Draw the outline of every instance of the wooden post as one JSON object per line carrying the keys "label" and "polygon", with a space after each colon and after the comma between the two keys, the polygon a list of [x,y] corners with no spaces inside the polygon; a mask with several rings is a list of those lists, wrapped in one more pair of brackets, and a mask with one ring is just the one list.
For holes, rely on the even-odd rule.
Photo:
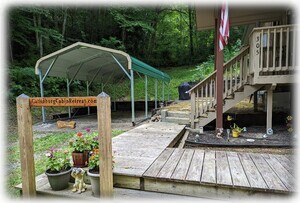
{"label": "wooden post", "polygon": [[[223,51],[219,51],[219,43],[215,43],[216,47],[215,46],[216,52],[216,71],[217,69],[216,78],[216,100],[217,104],[216,109],[216,130],[221,129],[223,129],[223,85],[224,87],[223,80]],[[218,16],[219,20],[218,21],[218,26],[216,26],[216,28],[215,32],[217,32],[217,40],[219,40],[219,35],[220,35],[219,31],[220,17],[220,10],[219,8]]]}
{"label": "wooden post", "polygon": [[195,95],[195,91],[192,91],[191,94],[191,111],[190,118],[191,124],[191,128],[195,128],[195,123],[194,121],[195,117],[196,101]]}
{"label": "wooden post", "polygon": [[99,136],[100,166],[100,197],[109,198],[113,197],[113,182],[112,159],[112,146],[111,123],[111,107],[110,96],[103,92],[97,96],[97,107],[98,129]]}
{"label": "wooden post", "polygon": [[273,92],[272,85],[269,89],[268,87],[267,94],[267,122],[266,120],[267,126],[267,130],[271,128],[272,130],[272,110],[273,106],[272,108],[273,102]]}
{"label": "wooden post", "polygon": [[28,198],[35,197],[36,195],[35,169],[34,160],[33,138],[32,127],[32,119],[29,102],[29,97],[23,93],[22,95],[18,96],[16,100],[17,106],[17,111],[18,129],[20,149],[21,172],[22,180],[22,191],[23,197]]}
{"label": "wooden post", "polygon": [[254,108],[254,112],[257,112],[258,110],[258,91],[255,91],[253,95]]}

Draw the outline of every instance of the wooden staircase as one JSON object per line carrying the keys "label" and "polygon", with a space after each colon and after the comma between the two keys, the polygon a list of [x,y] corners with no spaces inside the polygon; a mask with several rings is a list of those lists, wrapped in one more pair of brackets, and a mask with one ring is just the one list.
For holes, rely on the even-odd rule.
{"label": "wooden staircase", "polygon": [[[268,104],[272,102],[272,92],[276,87],[277,84],[286,84],[294,82],[294,74],[298,67],[296,60],[296,46],[295,46],[297,31],[296,26],[289,25],[279,26],[255,28],[250,35],[249,42],[249,46],[243,48],[239,54],[223,65],[223,77],[224,84],[223,95],[223,112],[225,112],[236,104],[252,94],[256,91],[262,89],[268,90],[270,97]],[[188,91],[191,96],[191,106],[190,119],[191,127],[204,126],[216,119],[216,71],[215,71]],[[268,115],[272,115],[272,104],[268,108]]]}

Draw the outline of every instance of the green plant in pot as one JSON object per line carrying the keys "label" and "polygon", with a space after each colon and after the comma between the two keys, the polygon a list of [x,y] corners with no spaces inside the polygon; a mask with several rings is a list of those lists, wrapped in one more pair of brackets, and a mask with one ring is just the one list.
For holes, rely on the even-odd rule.
{"label": "green plant in pot", "polygon": [[88,156],[91,149],[91,146],[88,137],[84,135],[80,132],[78,132],[75,136],[75,141],[73,141],[69,143],[73,151],[72,152],[73,165],[76,167],[86,167],[88,163]]}
{"label": "green plant in pot", "polygon": [[95,149],[99,149],[99,145],[98,134],[97,132],[90,132],[90,130],[88,127],[87,132],[88,132],[90,133],[86,135],[86,138],[89,143],[90,143],[91,151],[93,151]]}
{"label": "green plant in pot", "polygon": [[[99,165],[100,167],[99,153],[99,149],[94,149],[89,158],[89,160],[88,165],[89,169],[87,173],[87,174],[90,178],[90,180],[92,188],[92,192],[93,196],[99,196],[100,194],[100,179],[99,181],[100,176],[99,169],[100,171]],[[112,167],[114,167],[114,159],[112,162]]]}
{"label": "green plant in pot", "polygon": [[49,183],[53,191],[54,190],[62,190],[67,188],[68,187],[68,183],[70,179],[71,170],[70,154],[68,150],[51,148],[46,154],[47,159],[46,162],[46,170],[45,174],[47,175]]}
{"label": "green plant in pot", "polygon": [[246,130],[245,126],[244,128],[240,128],[235,122],[233,125],[233,127],[231,127],[232,131],[232,136],[236,138],[240,135],[241,132],[246,131]]}

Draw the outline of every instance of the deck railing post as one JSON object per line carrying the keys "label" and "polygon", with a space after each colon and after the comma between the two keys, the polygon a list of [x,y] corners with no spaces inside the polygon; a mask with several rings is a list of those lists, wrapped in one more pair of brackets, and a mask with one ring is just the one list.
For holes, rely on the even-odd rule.
{"label": "deck railing post", "polygon": [[272,85],[271,87],[267,89],[267,116],[266,120],[267,118],[266,124],[267,122],[267,132],[270,129],[272,129],[272,118],[273,102],[273,92],[274,86]]}
{"label": "deck railing post", "polygon": [[22,193],[23,197],[28,198],[35,197],[36,195],[35,169],[34,160],[33,136],[32,127],[32,119],[30,107],[29,102],[29,97],[23,94],[18,96],[16,100],[17,108],[18,133],[19,137],[20,153],[21,168],[22,186]]}
{"label": "deck railing post", "polygon": [[112,159],[112,146],[111,123],[111,103],[110,96],[103,92],[97,96],[97,113],[98,125],[99,141],[100,163],[100,197],[109,198],[113,198],[113,182]]}
{"label": "deck railing post", "polygon": [[195,91],[192,91],[191,94],[191,112],[190,116],[191,128],[194,128],[195,126],[194,120],[195,118],[196,100],[196,98]]}

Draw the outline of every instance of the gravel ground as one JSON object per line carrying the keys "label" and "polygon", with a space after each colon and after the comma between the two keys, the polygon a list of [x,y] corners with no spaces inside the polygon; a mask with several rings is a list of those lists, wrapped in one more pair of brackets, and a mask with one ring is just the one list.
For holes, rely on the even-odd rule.
{"label": "gravel ground", "polygon": [[[86,128],[91,128],[92,131],[97,131],[97,116],[95,115],[91,115],[89,116],[85,116],[78,118],[71,119],[76,122],[76,126],[74,129],[64,128],[61,129],[57,128],[57,125],[55,121],[50,122],[45,124],[39,123],[38,123],[33,126],[33,130],[35,135],[35,137],[39,137],[44,136],[48,133],[53,132],[74,132],[85,131]],[[133,128],[131,120],[131,112],[112,112],[112,130],[120,130],[127,131]],[[144,112],[136,112],[136,120],[141,120],[144,118],[145,114]],[[138,123],[138,125],[140,124],[142,123]]]}

